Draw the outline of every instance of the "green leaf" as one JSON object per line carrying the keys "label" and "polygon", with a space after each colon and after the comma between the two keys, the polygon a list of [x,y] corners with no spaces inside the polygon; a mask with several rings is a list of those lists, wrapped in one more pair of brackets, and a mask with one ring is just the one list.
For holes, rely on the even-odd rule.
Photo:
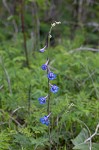
{"label": "green leaf", "polygon": [[9,134],[5,131],[2,131],[0,134],[0,150],[8,150],[10,145],[10,138]]}
{"label": "green leaf", "polygon": [[[72,140],[72,142],[75,146],[74,145],[73,149],[80,150],[89,150],[90,144],[90,142],[84,143],[84,142],[89,136],[88,137],[88,132],[84,127],[76,138]],[[99,144],[97,143],[92,143],[92,150],[99,150]]]}
{"label": "green leaf", "polygon": [[[75,147],[72,148],[74,149],[78,150],[76,149],[81,150],[89,150],[89,145],[90,147],[89,143],[89,141],[87,144],[83,143],[75,146]],[[99,150],[99,143],[92,143],[92,150]]]}
{"label": "green leaf", "polygon": [[88,137],[88,132],[84,127],[76,138],[72,140],[73,144],[76,145],[83,143],[89,136]]}

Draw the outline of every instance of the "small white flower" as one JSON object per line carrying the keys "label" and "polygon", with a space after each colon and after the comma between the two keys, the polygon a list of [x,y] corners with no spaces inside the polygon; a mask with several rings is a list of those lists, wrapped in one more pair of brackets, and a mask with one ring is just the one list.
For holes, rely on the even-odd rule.
{"label": "small white flower", "polygon": [[57,23],[55,23],[50,24],[52,25],[53,28],[56,24]]}
{"label": "small white flower", "polygon": [[61,22],[57,22],[55,21],[56,24],[61,24]]}
{"label": "small white flower", "polygon": [[49,35],[49,38],[52,38],[52,35]]}

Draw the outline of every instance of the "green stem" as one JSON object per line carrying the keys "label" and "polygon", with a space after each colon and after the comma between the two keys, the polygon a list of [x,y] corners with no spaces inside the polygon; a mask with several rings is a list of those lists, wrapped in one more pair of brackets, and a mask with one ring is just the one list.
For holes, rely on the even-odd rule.
{"label": "green stem", "polygon": [[31,102],[31,83],[29,87],[29,88],[28,101],[28,112],[30,116],[30,114]]}
{"label": "green stem", "polygon": [[[48,78],[48,103],[47,112],[49,115],[50,111],[50,87],[49,82],[50,82]],[[49,150],[51,150],[51,135],[50,124],[48,127],[49,140],[50,144]],[[50,41],[50,35],[49,37],[50,33],[49,31],[48,38],[48,42],[47,40],[48,44],[47,42],[48,46],[48,58],[47,58],[49,61],[50,57],[49,59],[50,52],[49,54]],[[47,75],[48,73],[48,68],[47,70]]]}
{"label": "green stem", "polygon": [[[47,112],[49,115],[50,111],[50,91],[49,82],[49,78],[48,80],[48,101]],[[48,71],[47,72],[48,74]]]}

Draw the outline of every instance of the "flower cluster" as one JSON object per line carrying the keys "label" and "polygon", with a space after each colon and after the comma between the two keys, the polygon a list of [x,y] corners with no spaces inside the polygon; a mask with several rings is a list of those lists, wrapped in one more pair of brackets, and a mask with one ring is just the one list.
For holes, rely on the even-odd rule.
{"label": "flower cluster", "polygon": [[[50,80],[54,80],[56,78],[56,74],[55,74],[51,71],[50,71],[49,67],[48,63],[49,65],[49,60],[47,60],[47,62],[41,66],[42,70],[47,70],[47,78]],[[59,87],[55,85],[53,85],[50,83],[49,82],[50,90],[52,93],[57,93],[59,89]],[[44,97],[42,97],[38,98],[40,104],[45,104],[48,96]]]}
{"label": "flower cluster", "polygon": [[[56,78],[56,74],[54,74],[51,70],[50,72],[49,65],[49,60],[47,60],[46,63],[41,66],[42,70],[46,70],[47,72],[47,77],[49,81],[52,80],[54,80]],[[50,115],[46,116],[45,116],[41,118],[40,117],[40,121],[43,125],[44,124],[48,126],[50,122],[49,119],[49,117]],[[59,87],[50,83],[49,82],[50,90],[52,93],[57,93],[59,89]],[[48,95],[44,97],[43,96],[38,98],[39,103],[41,104],[45,104],[48,97]]]}
{"label": "flower cluster", "polygon": [[[41,104],[45,104],[48,98],[48,106],[49,104],[50,99],[49,96],[49,91],[53,93],[57,93],[59,89],[59,87],[57,85],[53,84],[52,84],[49,82],[55,79],[56,79],[56,74],[55,74],[50,70],[49,63],[49,59],[47,59],[46,63],[41,66],[41,69],[45,71],[47,71],[48,85],[49,86],[48,90],[49,88],[48,95],[44,97],[44,96],[38,98],[39,103]],[[49,40],[48,39],[47,43],[43,48],[39,50],[41,53],[44,53],[46,50],[49,44],[48,41],[49,41],[52,36],[51,37],[51,32],[52,28],[56,26],[58,24],[60,24],[60,22],[56,22],[55,20],[55,22],[51,24],[51,29],[50,27],[48,38]],[[47,116],[43,116],[45,117],[40,118],[40,122],[43,124],[47,125],[47,127],[50,123],[49,118],[51,113]],[[48,112],[49,114],[49,111]]]}

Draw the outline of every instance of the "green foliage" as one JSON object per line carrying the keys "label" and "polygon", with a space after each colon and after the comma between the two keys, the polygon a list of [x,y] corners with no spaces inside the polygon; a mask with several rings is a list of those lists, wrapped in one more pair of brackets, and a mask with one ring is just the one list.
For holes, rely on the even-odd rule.
{"label": "green foliage", "polygon": [[[39,67],[46,62],[47,54],[47,50],[44,55],[38,52],[39,51],[38,47],[42,48],[45,45],[47,33],[51,22],[52,24],[54,20],[62,22],[61,26],[54,29],[52,33],[51,48],[49,49],[51,58],[50,67],[57,75],[57,79],[51,82],[59,86],[59,92],[53,96],[51,94],[51,112],[52,112],[50,120],[51,124],[51,145],[52,150],[70,150],[74,149],[87,150],[89,147],[89,141],[86,145],[84,142],[89,136],[88,132],[85,128],[85,123],[93,133],[99,119],[99,53],[91,51],[92,50],[87,51],[87,48],[84,50],[75,50],[81,47],[84,47],[99,49],[98,42],[98,37],[97,20],[99,17],[99,13],[96,12],[99,8],[97,4],[82,4],[81,8],[84,13],[81,13],[79,18],[77,11],[79,7],[78,1],[74,3],[70,0],[55,1],[35,0],[26,0],[24,13],[25,19],[25,26],[26,42],[29,61],[29,67],[26,66],[26,59],[24,54],[23,39],[23,33],[21,33],[21,20],[19,19],[20,13],[20,2],[18,1],[12,5],[12,1],[7,2],[8,6],[15,14],[8,14],[7,9],[0,5],[0,46],[0,132],[0,150],[45,150],[49,149],[49,144],[48,127],[40,123],[39,119],[46,114],[47,109],[46,105],[41,106],[38,101],[38,97],[45,95],[47,95],[47,82],[46,73]],[[92,150],[98,150],[99,146],[98,142],[99,140],[98,136],[95,136],[92,141]],[[13,21],[15,21],[18,29],[18,33],[15,33],[14,29]]]}
{"label": "green foliage", "polygon": [[4,129],[2,132],[1,130],[0,137],[0,150],[8,150],[10,146],[11,137],[10,137],[9,133],[7,133]]}
{"label": "green foliage", "polygon": [[[99,110],[99,105],[98,101],[99,95],[99,91],[98,93],[99,86],[98,82],[99,78],[98,76],[99,72],[98,67],[99,69],[99,62],[98,64],[99,57],[98,53],[86,52],[77,52],[71,53],[68,51],[66,51],[64,47],[59,45],[53,49],[49,50],[54,52],[51,55],[51,59],[52,57],[51,64],[52,70],[55,70],[57,77],[56,83],[60,88],[59,93],[51,98],[51,104],[52,113],[51,122],[51,127],[52,129],[51,136],[53,143],[53,147],[58,144],[58,148],[59,147],[63,149],[62,145],[66,144],[68,150],[68,142],[80,132],[82,123],[78,120],[84,121],[91,130],[97,125]],[[41,64],[45,63],[46,59],[46,56],[43,56],[37,52],[35,54],[36,60],[35,58],[31,59],[31,64],[30,69],[24,67],[24,62],[25,58],[21,52],[17,51],[17,48],[10,48],[10,44],[9,46],[5,51],[6,52],[1,51],[1,57],[2,55],[4,65],[7,71],[11,81],[12,95],[9,91],[8,81],[6,80],[6,76],[2,67],[1,68],[0,76],[1,76],[0,80],[0,84],[4,84],[4,88],[1,91],[0,96],[2,108],[5,112],[3,115],[3,121],[2,119],[2,114],[0,119],[4,122],[10,122],[10,128],[7,123],[6,125],[2,125],[2,129],[8,128],[15,131],[17,127],[18,132],[14,133],[12,143],[9,139],[12,138],[12,135],[6,136],[10,138],[6,141],[8,147],[10,142],[11,143],[10,147],[13,149],[27,149],[29,150],[42,147],[43,149],[49,146],[48,142],[47,127],[39,123],[39,118],[46,114],[46,105],[40,106],[38,101],[38,97],[47,94],[46,76],[40,68]],[[28,102],[29,94],[29,87],[31,83],[30,104],[30,115],[28,114],[28,110],[29,100]],[[11,119],[11,113],[19,107],[25,107],[18,110],[13,115]],[[76,148],[81,149],[78,146],[76,143]],[[75,48],[75,44],[71,46]],[[97,138],[95,142],[97,144]],[[93,142],[93,146],[96,146]],[[71,44],[71,41],[68,42]]]}
{"label": "green foliage", "polygon": [[[84,128],[82,130],[76,138],[72,140],[72,141],[75,146],[73,149],[80,150],[89,150],[90,144],[89,142],[85,143],[84,142],[87,138],[88,140],[89,135],[87,130]],[[99,148],[99,143],[92,143],[91,147],[92,149],[93,150],[98,150]]]}

